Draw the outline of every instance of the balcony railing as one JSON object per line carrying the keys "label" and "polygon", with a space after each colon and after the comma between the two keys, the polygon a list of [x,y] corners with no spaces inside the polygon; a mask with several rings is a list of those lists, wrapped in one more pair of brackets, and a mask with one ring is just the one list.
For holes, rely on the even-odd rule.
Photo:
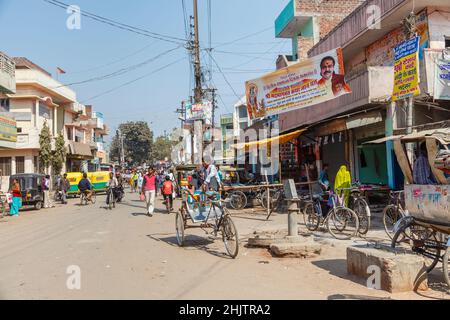
{"label": "balcony railing", "polygon": [[15,68],[15,64],[13,60],[4,54],[5,53],[0,52],[0,93],[4,92],[5,93],[12,94],[16,92]]}
{"label": "balcony railing", "polygon": [[371,1],[367,1],[350,14],[309,51],[309,56],[315,56],[338,47],[343,47],[365,30],[368,30],[368,18],[369,6],[374,5],[380,8],[382,17],[389,13],[392,9],[409,0],[373,0]]}

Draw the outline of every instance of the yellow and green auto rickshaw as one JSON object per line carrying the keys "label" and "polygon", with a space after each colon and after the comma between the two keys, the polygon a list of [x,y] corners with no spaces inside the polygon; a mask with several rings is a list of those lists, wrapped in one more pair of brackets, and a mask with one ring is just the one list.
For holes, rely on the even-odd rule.
{"label": "yellow and green auto rickshaw", "polygon": [[106,192],[108,188],[108,184],[110,177],[110,172],[102,171],[98,172],[96,172],[88,173],[88,178],[91,182],[96,193]]}
{"label": "yellow and green auto rickshaw", "polygon": [[70,186],[69,190],[68,190],[67,194],[73,196],[78,195],[79,193],[78,185],[80,181],[81,181],[83,177],[83,173],[78,172],[74,172],[72,173],[67,173],[67,179],[69,180]]}

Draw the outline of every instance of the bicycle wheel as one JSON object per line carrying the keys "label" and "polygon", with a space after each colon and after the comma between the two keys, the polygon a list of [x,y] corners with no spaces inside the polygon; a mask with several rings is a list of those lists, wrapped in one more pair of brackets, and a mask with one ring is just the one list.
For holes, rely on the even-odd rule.
{"label": "bicycle wheel", "polygon": [[178,245],[181,247],[184,245],[185,237],[185,226],[184,213],[184,209],[180,209],[176,216],[176,236]]}
{"label": "bicycle wheel", "polygon": [[315,231],[319,228],[320,222],[320,216],[315,204],[312,202],[310,202],[305,205],[305,207],[303,211],[303,216],[306,228],[310,231]]}
{"label": "bicycle wheel", "polygon": [[230,204],[233,209],[237,210],[241,210],[245,208],[247,204],[247,198],[245,194],[243,192],[239,191],[235,191],[230,194]]}
{"label": "bicycle wheel", "polygon": [[449,268],[450,258],[450,247],[447,247],[446,251],[443,257],[443,271],[445,280],[450,290],[450,272]]}
{"label": "bicycle wheel", "polygon": [[96,203],[96,194],[94,190],[92,193],[91,201],[93,205],[94,204]]}
{"label": "bicycle wheel", "polygon": [[109,210],[113,210],[112,209],[114,205],[114,198],[112,192],[113,191],[108,191],[107,200]]}
{"label": "bicycle wheel", "polygon": [[437,233],[432,229],[419,225],[412,219],[407,219],[402,223],[392,239],[391,247],[395,248],[401,244],[401,242],[409,242],[411,249],[414,253],[422,255],[424,258],[424,264],[427,273],[431,272],[436,266],[441,256],[440,255],[441,250],[438,243]]}
{"label": "bicycle wheel", "polygon": [[353,211],[358,215],[359,221],[359,228],[358,233],[362,235],[363,235],[367,234],[370,228],[371,221],[370,220],[370,209],[367,203],[364,199],[360,198],[357,198],[354,203],[353,207]]}
{"label": "bicycle wheel", "polygon": [[[277,205],[277,207],[279,203],[279,199],[281,196],[281,191],[279,190],[270,190],[269,188],[270,202],[270,207],[275,210],[278,209],[274,206]],[[267,190],[263,192],[261,196],[261,204],[264,209],[267,209]]]}
{"label": "bicycle wheel", "polygon": [[404,213],[402,209],[398,206],[392,204],[385,207],[383,211],[383,222],[386,233],[389,237],[392,240],[395,233],[394,231],[394,227],[399,220],[404,217]]}
{"label": "bicycle wheel", "polygon": [[239,250],[239,239],[237,230],[229,214],[224,213],[225,215],[222,222],[222,236],[225,246],[227,252],[232,259],[236,258],[238,254]]}
{"label": "bicycle wheel", "polygon": [[352,210],[348,208],[344,207],[336,207],[331,210],[327,219],[327,228],[330,234],[334,237],[339,240],[347,240],[357,235],[359,228],[359,219],[357,214]]}

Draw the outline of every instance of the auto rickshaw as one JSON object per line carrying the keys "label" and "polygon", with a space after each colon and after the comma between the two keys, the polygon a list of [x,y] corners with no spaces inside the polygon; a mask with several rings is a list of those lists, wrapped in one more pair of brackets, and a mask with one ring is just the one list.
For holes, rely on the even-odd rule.
{"label": "auto rickshaw", "polygon": [[197,166],[195,165],[181,165],[176,167],[174,171],[174,175],[176,182],[176,188],[177,196],[181,197],[182,193],[182,189],[189,188],[189,184],[188,177],[190,176],[191,172],[195,170]]}
{"label": "auto rickshaw", "polygon": [[41,185],[42,185],[42,181],[45,177],[45,175],[39,174],[18,174],[10,177],[10,184],[9,189],[11,189],[13,180],[16,179],[19,183],[21,188],[22,202],[22,206],[34,206],[35,210],[39,210],[42,208],[44,199],[43,191]]}
{"label": "auto rickshaw", "polygon": [[88,173],[88,178],[91,182],[96,193],[106,192],[108,188],[108,184],[110,177],[110,172],[106,172],[105,171],[101,172],[96,172]]}
{"label": "auto rickshaw", "polygon": [[229,186],[233,186],[240,185],[240,178],[239,173],[244,171],[244,169],[242,168],[234,168],[230,166],[220,166],[220,170],[222,173],[222,184]]}
{"label": "auto rickshaw", "polygon": [[67,173],[67,179],[69,180],[70,186],[69,190],[67,192],[68,195],[75,196],[79,194],[78,185],[81,180],[83,177],[83,173],[77,172],[73,172],[75,173]]}

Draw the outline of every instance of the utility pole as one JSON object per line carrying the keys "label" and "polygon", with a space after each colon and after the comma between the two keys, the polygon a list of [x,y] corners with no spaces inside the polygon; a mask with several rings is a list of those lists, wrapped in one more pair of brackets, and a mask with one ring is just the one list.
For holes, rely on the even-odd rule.
{"label": "utility pole", "polygon": [[[414,12],[411,12],[403,21],[404,31],[403,29],[407,41],[416,35],[416,16]],[[406,114],[406,133],[410,135],[413,131],[413,124],[414,102],[414,97],[412,96],[405,100]],[[407,154],[411,164],[412,162],[413,164],[414,144],[410,143],[407,143],[406,146]]]}
{"label": "utility pole", "polygon": [[199,36],[198,13],[198,5],[197,0],[193,0],[194,14],[194,62],[195,84],[195,103],[201,103],[203,94],[202,89],[202,77],[201,73],[200,54]]}
{"label": "utility pole", "polygon": [[[200,59],[199,29],[198,8],[198,0],[193,0],[194,18],[194,41],[193,45],[194,67],[195,80],[194,99],[195,104],[201,104],[203,98],[202,79]],[[192,137],[193,137],[192,162],[194,164],[201,164],[203,155],[203,120],[195,120],[194,125]],[[193,152],[196,150],[198,152]]]}

